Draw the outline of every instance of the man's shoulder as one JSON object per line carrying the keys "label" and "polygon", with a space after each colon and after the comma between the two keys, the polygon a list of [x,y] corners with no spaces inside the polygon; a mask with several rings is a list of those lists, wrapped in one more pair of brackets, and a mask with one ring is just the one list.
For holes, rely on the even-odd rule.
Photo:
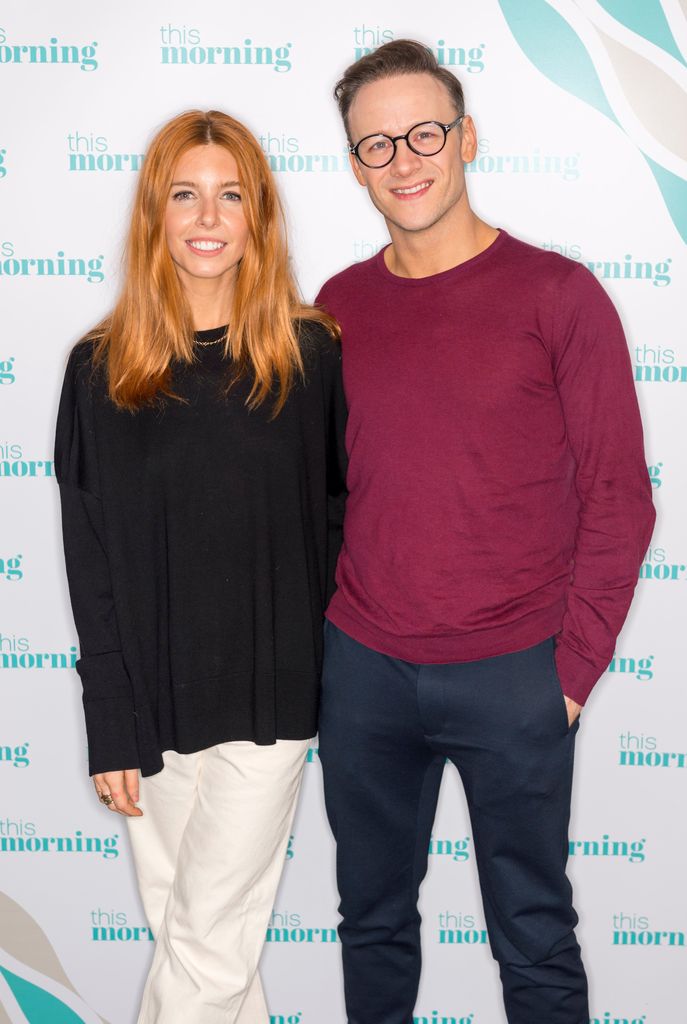
{"label": "man's shoulder", "polygon": [[590,267],[580,259],[574,259],[551,250],[538,247],[514,238],[510,242],[510,259],[520,280],[514,279],[520,295],[527,296],[540,310],[549,309],[558,324],[580,324],[591,319],[608,325],[609,330],[614,329],[618,323],[618,313],[610,297]]}
{"label": "man's shoulder", "polygon": [[376,255],[366,260],[355,262],[331,277],[321,286],[316,302],[326,305],[331,302],[347,301],[348,297],[359,292],[360,287],[375,275],[375,269],[378,256]]}
{"label": "man's shoulder", "polygon": [[591,273],[582,263],[544,246],[539,246],[528,242],[509,234],[503,252],[503,256],[527,275],[533,277],[538,276],[551,278],[559,284],[568,279],[574,279],[581,275]]}
{"label": "man's shoulder", "polygon": [[555,311],[573,311],[585,306],[600,311],[612,308],[611,300],[589,266],[580,259],[574,259],[547,248],[537,246],[508,235],[507,244],[502,249],[501,269],[505,272],[505,279],[510,288],[516,292],[522,303],[532,303],[539,309],[550,308]]}

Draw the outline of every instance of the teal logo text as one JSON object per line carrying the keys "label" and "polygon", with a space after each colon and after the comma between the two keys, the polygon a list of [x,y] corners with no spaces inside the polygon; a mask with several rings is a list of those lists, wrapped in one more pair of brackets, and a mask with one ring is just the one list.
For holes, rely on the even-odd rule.
{"label": "teal logo text", "polygon": [[293,43],[289,42],[282,45],[274,46],[258,45],[250,38],[244,38],[241,43],[217,45],[205,45],[202,41],[200,31],[196,28],[179,27],[169,24],[160,28],[161,44],[161,64],[166,65],[183,65],[204,66],[231,65],[271,67],[275,72],[282,73],[290,71],[292,66],[290,55]]}
{"label": "teal logo text", "polygon": [[15,249],[13,243],[5,241],[0,246],[0,277],[82,277],[89,283],[101,283],[105,276],[103,270],[104,258],[103,254],[90,258],[67,256],[65,250],[58,250],[54,256],[42,257],[20,257],[15,255]]}
{"label": "teal logo text", "polygon": [[26,767],[31,763],[28,754],[29,742],[18,745],[12,746],[0,745],[0,764],[11,764],[15,767]]}
{"label": "teal logo text", "polygon": [[99,66],[96,58],[97,40],[85,45],[64,44],[56,37],[50,37],[48,43],[16,43],[10,40],[5,30],[0,27],[0,64],[49,65],[76,65],[83,71],[88,72],[96,70]]}
{"label": "teal logo text", "polygon": [[0,578],[11,582],[21,580],[24,574],[21,568],[21,564],[23,556],[19,554],[15,556],[7,558],[0,557]]}

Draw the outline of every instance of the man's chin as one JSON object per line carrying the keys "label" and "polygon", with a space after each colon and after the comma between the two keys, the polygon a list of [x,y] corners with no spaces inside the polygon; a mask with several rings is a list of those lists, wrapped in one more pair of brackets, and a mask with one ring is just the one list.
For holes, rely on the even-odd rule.
{"label": "man's chin", "polygon": [[441,219],[441,215],[428,216],[421,218],[401,218],[397,216],[391,216],[388,212],[384,214],[387,225],[392,225],[397,229],[405,233],[416,234],[424,232],[430,229]]}

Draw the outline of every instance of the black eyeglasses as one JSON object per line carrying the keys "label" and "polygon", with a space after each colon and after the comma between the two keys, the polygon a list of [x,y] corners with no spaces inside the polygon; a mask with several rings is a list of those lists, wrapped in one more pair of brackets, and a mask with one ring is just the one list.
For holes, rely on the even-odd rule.
{"label": "black eyeglasses", "polygon": [[420,156],[434,156],[444,148],[448,132],[459,124],[465,115],[461,115],[452,122],[445,124],[435,121],[427,121],[416,124],[407,133],[393,137],[380,133],[367,136],[348,149],[363,165],[372,168],[383,168],[394,159],[398,141],[404,140],[412,152]]}

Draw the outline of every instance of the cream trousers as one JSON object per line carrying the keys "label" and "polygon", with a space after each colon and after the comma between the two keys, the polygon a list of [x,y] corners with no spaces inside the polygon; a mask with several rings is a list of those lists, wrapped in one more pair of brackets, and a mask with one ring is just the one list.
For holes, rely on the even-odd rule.
{"label": "cream trousers", "polygon": [[194,754],[164,753],[164,770],[141,781],[140,801],[143,817],[127,819],[142,902],[156,941],[152,965],[144,990],[138,1024],[269,1024],[269,1017],[257,968],[285,857],[309,740],[280,740],[273,746],[258,746],[251,742],[231,741]]}

